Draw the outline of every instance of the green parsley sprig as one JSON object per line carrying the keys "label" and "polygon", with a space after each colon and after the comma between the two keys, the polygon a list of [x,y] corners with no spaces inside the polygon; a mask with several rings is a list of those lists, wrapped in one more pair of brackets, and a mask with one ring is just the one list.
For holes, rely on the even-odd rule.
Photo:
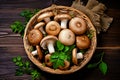
{"label": "green parsley sprig", "polygon": [[12,60],[16,65],[18,68],[17,67],[15,75],[17,76],[21,76],[25,74],[31,75],[32,76],[32,80],[39,79],[40,79],[41,75],[36,69],[32,69],[29,61],[23,61],[23,60],[21,56],[16,56],[18,57],[14,57]]}
{"label": "green parsley sprig", "polygon": [[104,76],[107,72],[108,68],[107,63],[103,61],[104,52],[102,52],[102,53],[94,57],[99,58],[101,59],[99,61],[95,63],[91,63],[87,65],[87,68],[90,68],[88,69],[98,67],[99,69],[102,73]]}
{"label": "green parsley sprig", "polygon": [[20,13],[20,17],[21,16],[25,18],[25,22],[24,23],[20,21],[16,21],[11,24],[10,27],[14,33],[16,33],[20,34],[23,38],[25,27],[27,23],[33,15],[35,15],[39,10],[40,9],[35,9],[33,10],[25,10]]}
{"label": "green parsley sprig", "polygon": [[73,49],[75,46],[76,45],[67,46],[63,45],[59,40],[57,41],[56,42],[55,47],[56,45],[55,52],[51,55],[50,60],[53,64],[53,68],[56,69],[60,66],[64,66],[64,60],[68,60],[70,63],[71,57],[71,53]]}

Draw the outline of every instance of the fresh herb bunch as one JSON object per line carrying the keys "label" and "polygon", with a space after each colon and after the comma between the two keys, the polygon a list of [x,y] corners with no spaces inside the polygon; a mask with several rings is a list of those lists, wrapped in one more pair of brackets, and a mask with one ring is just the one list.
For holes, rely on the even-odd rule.
{"label": "fresh herb bunch", "polygon": [[14,33],[19,33],[23,38],[25,26],[22,22],[18,21],[15,21],[10,27]]}
{"label": "fresh herb bunch", "polygon": [[16,33],[20,34],[23,38],[25,27],[27,23],[33,15],[35,15],[39,10],[40,9],[35,9],[33,10],[25,10],[20,13],[20,17],[21,16],[25,18],[25,22],[23,23],[20,21],[16,21],[12,24],[11,25],[10,27],[14,33]]}
{"label": "fresh herb bunch", "polygon": [[75,45],[67,46],[63,45],[59,40],[57,40],[55,46],[56,46],[55,51],[52,55],[51,54],[50,60],[53,64],[53,68],[56,69],[60,66],[64,66],[64,60],[68,60],[70,63],[71,59],[71,54],[74,47],[75,49]]}
{"label": "fresh herb bunch", "polygon": [[101,59],[99,61],[95,63],[91,63],[87,65],[87,68],[90,68],[88,69],[93,68],[99,67],[99,69],[102,73],[104,76],[107,72],[107,68],[108,69],[107,63],[103,61],[104,52],[102,52],[102,53],[96,56],[94,56],[92,57],[99,58]]}
{"label": "fresh herb bunch", "polygon": [[32,75],[32,80],[39,79],[40,79],[41,74],[36,70],[31,68],[30,62],[28,61],[23,61],[22,57],[20,56],[16,56],[18,57],[14,57],[12,60],[16,65],[17,66],[19,67],[16,69],[16,71],[15,75],[18,76],[22,76],[24,74]]}
{"label": "fresh herb bunch", "polygon": [[35,15],[39,10],[40,9],[36,9],[32,10],[25,10],[20,13],[20,16],[24,17],[27,23],[29,21],[31,17]]}

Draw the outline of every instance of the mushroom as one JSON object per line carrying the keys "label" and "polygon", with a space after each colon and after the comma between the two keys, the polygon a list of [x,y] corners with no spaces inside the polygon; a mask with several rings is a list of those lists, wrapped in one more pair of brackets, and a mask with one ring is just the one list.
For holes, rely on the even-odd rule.
{"label": "mushroom", "polygon": [[42,33],[43,34],[45,35],[46,33],[43,28],[45,24],[44,22],[40,22],[34,26],[34,29],[39,29]]}
{"label": "mushroom", "polygon": [[67,23],[70,18],[71,20],[71,16],[67,14],[59,14],[55,16],[54,19],[56,21],[61,21],[61,27],[62,29],[67,28]]}
{"label": "mushroom", "polygon": [[69,23],[69,29],[71,29],[75,34],[79,35],[85,33],[87,29],[87,25],[84,19],[80,17],[75,17],[71,19]]}
{"label": "mushroom", "polygon": [[51,54],[47,54],[46,56],[45,54],[45,64],[48,66],[52,66],[53,65],[51,61],[50,63],[50,58]]}
{"label": "mushroom", "polygon": [[59,34],[58,38],[60,42],[64,44],[65,45],[70,45],[74,44],[75,40],[75,34],[69,29],[63,29]]}
{"label": "mushroom", "polygon": [[43,49],[48,49],[49,53],[54,53],[55,52],[54,45],[56,41],[57,40],[58,40],[56,36],[50,35],[49,35],[45,37],[41,40],[40,44]]}
{"label": "mushroom", "polygon": [[50,17],[54,15],[53,12],[48,12],[44,13],[39,16],[38,15],[37,21],[39,22],[43,20],[44,20],[47,24],[50,20],[51,22]]}
{"label": "mushroom", "polygon": [[43,37],[42,33],[37,29],[32,29],[28,34],[27,38],[28,36],[28,40],[30,43],[31,44],[34,46],[37,46],[35,45],[39,44]]}
{"label": "mushroom", "polygon": [[86,35],[82,35],[80,36],[76,36],[76,46],[80,49],[86,49],[90,47],[90,40]]}
{"label": "mushroom", "polygon": [[47,33],[50,35],[58,35],[61,29],[59,23],[55,21],[51,21],[47,23],[46,28],[45,28]]}
{"label": "mushroom", "polygon": [[74,48],[72,51],[72,62],[76,65],[78,65],[78,59],[83,59],[83,54],[81,52],[77,53],[77,48]]}
{"label": "mushroom", "polygon": [[38,55],[39,59],[41,60],[43,57],[42,50],[41,52],[40,46],[36,45],[36,50],[35,50],[31,52],[33,56]]}
{"label": "mushroom", "polygon": [[66,60],[64,60],[64,66],[59,66],[59,69],[64,70],[69,68],[70,64],[70,62]]}

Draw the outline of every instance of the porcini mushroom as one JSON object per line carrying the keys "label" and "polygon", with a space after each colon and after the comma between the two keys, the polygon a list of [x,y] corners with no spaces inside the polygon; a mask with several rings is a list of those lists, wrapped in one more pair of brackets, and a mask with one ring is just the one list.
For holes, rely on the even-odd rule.
{"label": "porcini mushroom", "polygon": [[52,66],[52,62],[50,62],[50,58],[51,54],[47,54],[46,56],[45,54],[45,63],[46,65],[51,67]]}
{"label": "porcini mushroom", "polygon": [[58,33],[59,33],[61,29],[59,23],[55,21],[51,21],[49,22],[48,22],[45,29],[48,34],[51,35],[58,35]]}
{"label": "porcini mushroom", "polygon": [[83,54],[81,52],[77,53],[77,48],[74,48],[72,52],[72,62],[76,65],[78,65],[78,59],[83,59]]}
{"label": "porcini mushroom", "polygon": [[37,21],[39,22],[43,20],[44,20],[47,24],[50,20],[51,22],[50,17],[54,15],[53,12],[46,12],[44,13],[39,16],[38,15]]}
{"label": "porcini mushroom", "polygon": [[87,26],[85,20],[79,17],[75,17],[71,19],[69,23],[69,29],[71,29],[75,34],[79,35],[85,33],[87,29]]}
{"label": "porcini mushroom", "polygon": [[39,29],[42,33],[43,34],[45,35],[46,33],[43,28],[45,24],[44,22],[41,22],[37,23],[34,27],[34,29]]}
{"label": "porcini mushroom", "polygon": [[58,38],[60,42],[64,44],[65,45],[70,45],[74,44],[75,40],[75,34],[69,29],[63,29],[59,34]]}
{"label": "porcini mushroom", "polygon": [[43,49],[48,49],[49,53],[54,53],[55,52],[54,45],[56,41],[57,40],[58,40],[56,36],[50,35],[49,35],[45,37],[41,40],[40,44]]}
{"label": "porcini mushroom", "polygon": [[70,62],[66,60],[64,60],[64,66],[59,66],[59,69],[64,70],[69,68],[70,64]]}
{"label": "porcini mushroom", "polygon": [[38,55],[38,59],[39,57],[40,61],[43,57],[42,50],[41,52],[40,46],[36,45],[36,50],[35,50],[31,52],[33,56]]}
{"label": "porcini mushroom", "polygon": [[61,21],[61,27],[62,29],[67,28],[67,23],[70,18],[71,20],[71,16],[67,14],[59,14],[55,16],[54,19],[56,21]]}
{"label": "porcini mushroom", "polygon": [[80,36],[76,36],[76,46],[80,49],[86,49],[90,47],[90,40],[86,35],[82,35]]}
{"label": "porcini mushroom", "polygon": [[31,44],[34,46],[37,46],[35,45],[39,44],[43,37],[42,33],[37,29],[32,29],[28,34],[27,38],[28,36],[28,40],[30,43]]}

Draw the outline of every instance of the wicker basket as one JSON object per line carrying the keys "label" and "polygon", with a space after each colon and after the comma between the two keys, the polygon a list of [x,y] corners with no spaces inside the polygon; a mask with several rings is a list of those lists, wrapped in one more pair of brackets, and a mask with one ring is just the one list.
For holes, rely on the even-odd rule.
{"label": "wicker basket", "polygon": [[[97,42],[96,41],[96,31],[93,25],[88,17],[83,13],[82,12],[70,7],[62,6],[51,6],[49,7],[39,11],[37,14],[32,17],[26,26],[25,32],[23,40],[24,42],[24,47],[27,54],[30,60],[38,67],[42,70],[46,72],[48,72],[54,74],[69,74],[77,71],[84,67],[90,60],[95,50]],[[45,12],[48,12],[46,11],[50,11],[56,14],[61,13],[66,13],[66,12],[70,14],[74,14],[76,16],[80,16],[85,19],[85,20],[87,23],[89,30],[92,30],[93,32],[92,34],[93,36],[91,40],[91,45],[87,52],[84,54],[84,58],[80,63],[79,65],[74,65],[69,68],[71,69],[66,70],[54,69],[43,65],[43,63],[37,59],[37,58],[32,55],[30,49],[31,49],[31,45],[29,43],[27,37],[28,33],[32,28],[33,30],[33,26],[37,23],[37,17],[41,14]]]}

